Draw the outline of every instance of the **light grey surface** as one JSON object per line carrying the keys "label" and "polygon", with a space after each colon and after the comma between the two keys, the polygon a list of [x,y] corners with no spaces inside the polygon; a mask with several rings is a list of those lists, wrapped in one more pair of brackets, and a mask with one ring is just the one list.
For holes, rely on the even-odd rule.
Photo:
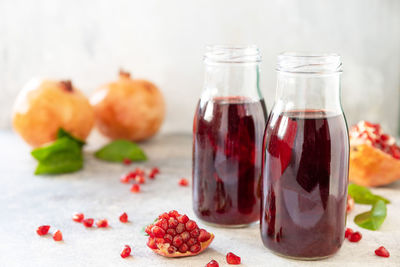
{"label": "light grey surface", "polygon": [[[194,217],[191,207],[191,187],[181,187],[177,184],[180,177],[191,178],[191,137],[187,135],[170,135],[160,136],[142,145],[148,155],[150,160],[144,164],[127,166],[102,162],[94,159],[89,151],[85,153],[85,169],[74,174],[62,175],[56,177],[33,176],[35,161],[29,156],[29,148],[13,134],[7,131],[0,131],[0,208],[2,212],[0,222],[0,266],[8,267],[17,266],[41,267],[56,266],[203,266],[212,259],[217,260],[221,266],[228,266],[225,261],[225,254],[230,251],[236,253],[242,257],[243,266],[400,266],[400,183],[373,191],[387,197],[393,202],[388,207],[388,217],[380,231],[374,232],[357,228],[352,221],[355,214],[366,208],[358,205],[348,218],[349,226],[361,231],[364,238],[356,244],[345,241],[341,250],[333,257],[326,260],[315,262],[293,261],[276,256],[263,247],[259,234],[258,225],[243,229],[225,229],[206,226],[216,237],[210,248],[198,256],[179,259],[167,259],[153,253],[145,244],[147,239],[141,231],[142,227],[153,220],[161,212],[172,209],[176,209]],[[129,193],[129,186],[119,182],[119,175],[137,166],[145,167],[160,166],[161,174],[154,180],[142,186],[143,192],[139,194]],[[72,221],[71,216],[74,211],[84,212],[87,216],[95,218],[107,218],[112,226],[108,229],[87,229],[80,224]],[[59,243],[55,242],[49,237],[40,237],[35,233],[36,227],[43,224],[48,224],[61,230],[65,240]],[[374,255],[374,250],[383,244],[391,253],[391,258],[380,258]],[[119,255],[124,244],[132,245],[132,257],[123,260]],[[123,224],[118,221],[118,217],[124,210],[128,213],[131,223]],[[101,144],[90,142],[86,150],[93,150]]]}
{"label": "light grey surface", "polygon": [[90,1],[72,0],[0,0],[0,128],[10,128],[11,106],[18,92],[26,82],[34,76],[66,79],[71,78],[76,86],[89,95],[102,84],[116,79],[118,69],[122,67],[132,72],[133,77],[148,78],[159,86],[167,99],[167,118],[163,128],[164,132],[182,131],[191,132],[194,111],[203,83],[203,73],[202,56],[205,45],[217,43],[232,44],[258,44],[263,55],[261,85],[269,110],[275,97],[275,72],[276,54],[285,51],[337,52],[342,55],[344,67],[343,82],[343,104],[350,126],[362,119],[380,122],[392,135],[398,130],[400,101],[400,0],[332,0],[328,1],[314,0],[254,0],[250,1],[236,0],[206,0],[196,1],[174,0],[94,0]]}

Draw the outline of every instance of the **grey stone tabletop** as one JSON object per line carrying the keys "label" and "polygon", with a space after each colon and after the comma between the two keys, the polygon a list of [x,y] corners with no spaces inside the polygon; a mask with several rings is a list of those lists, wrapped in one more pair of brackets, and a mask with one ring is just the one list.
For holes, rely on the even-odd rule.
{"label": "grey stone tabletop", "polygon": [[[165,258],[155,254],[146,245],[147,238],[142,231],[143,226],[152,222],[157,215],[168,210],[175,209],[195,219],[191,206],[191,188],[179,186],[178,181],[182,176],[191,179],[191,136],[186,134],[160,135],[150,141],[140,144],[150,159],[146,162],[127,166],[99,161],[93,157],[93,151],[103,144],[99,142],[90,142],[85,149],[85,162],[84,169],[76,173],[54,176],[33,176],[36,161],[30,156],[30,148],[10,131],[0,131],[0,209],[2,213],[0,221],[0,266],[126,266],[204,266],[212,259],[217,260],[221,266],[228,266],[225,260],[226,252],[233,252],[242,258],[242,266],[400,266],[400,182],[395,183],[390,186],[372,190],[390,199],[393,203],[388,206],[388,217],[379,231],[370,231],[358,228],[353,221],[354,215],[367,209],[367,206],[358,205],[348,218],[348,226],[358,230],[363,234],[363,238],[358,244],[345,241],[340,251],[332,257],[325,260],[312,262],[289,260],[272,254],[262,245],[258,225],[241,229],[231,229],[217,228],[200,224],[216,236],[210,247],[198,256],[176,259]],[[154,166],[159,167],[161,172],[154,180],[148,180],[142,187],[142,192],[138,194],[131,193],[128,185],[119,182],[119,176],[137,167],[150,168]],[[88,229],[71,220],[71,215],[78,211],[94,219],[107,218],[110,224],[110,228],[100,229]],[[51,237],[40,237],[35,233],[36,227],[47,223],[54,229],[61,229],[64,241],[55,243]],[[383,244],[391,253],[390,258],[375,257],[374,250]],[[132,256],[125,259],[120,258],[120,251],[126,243],[132,247]],[[130,222],[125,224],[119,222],[118,217],[124,211],[128,213]]]}

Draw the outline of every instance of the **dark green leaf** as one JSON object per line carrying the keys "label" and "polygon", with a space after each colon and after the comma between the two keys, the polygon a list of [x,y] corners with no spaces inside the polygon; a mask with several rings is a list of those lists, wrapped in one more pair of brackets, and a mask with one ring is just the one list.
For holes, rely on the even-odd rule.
{"label": "dark green leaf", "polygon": [[60,128],[57,134],[57,139],[64,138],[62,137],[66,137],[76,142],[81,147],[86,144],[85,142],[73,136],[68,132],[66,131],[62,128]]}
{"label": "dark green leaf", "polygon": [[365,212],[360,214],[355,217],[354,222],[359,226],[366,229],[373,230],[377,230],[382,224],[385,219],[387,214],[386,205],[384,201],[382,200],[377,200],[372,207],[371,211]]}
{"label": "dark green leaf", "polygon": [[71,172],[76,171],[82,168],[83,164],[83,159],[80,146],[77,142],[66,137],[62,137],[49,145],[42,147],[36,149],[31,152],[32,156],[39,161],[39,163],[36,169],[35,174],[55,174]]}
{"label": "dark green leaf", "polygon": [[381,200],[388,204],[390,201],[383,197],[376,195],[373,194],[368,188],[354,184],[350,184],[348,187],[348,194],[354,199],[355,203],[362,204],[374,204],[376,201]]}
{"label": "dark green leaf", "polygon": [[143,161],[147,159],[146,155],[140,147],[134,143],[130,141],[126,140],[116,140],[103,147],[95,153],[96,157],[103,160],[115,162],[121,162],[125,159],[129,159],[133,161]]}

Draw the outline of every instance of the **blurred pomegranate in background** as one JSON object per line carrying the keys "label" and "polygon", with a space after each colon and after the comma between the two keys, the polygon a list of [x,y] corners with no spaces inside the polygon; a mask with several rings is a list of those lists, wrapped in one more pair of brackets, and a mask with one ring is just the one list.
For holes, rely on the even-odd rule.
{"label": "blurred pomegranate in background", "polygon": [[94,107],[95,115],[95,123],[100,132],[112,139],[117,139],[121,138],[135,141],[139,141],[147,139],[157,133],[160,128],[165,116],[165,104],[163,96],[157,87],[152,83],[146,80],[132,79],[129,73],[120,70],[119,80],[105,85],[98,89],[90,99]]}
{"label": "blurred pomegranate in background", "polygon": [[74,136],[80,139],[85,140],[89,134],[94,124],[94,112],[87,98],[77,89],[73,87],[71,81],[59,81],[35,79],[28,83],[19,94],[14,106],[13,119],[13,127],[27,143],[34,147],[40,146],[56,139],[58,130],[62,128],[70,133]]}

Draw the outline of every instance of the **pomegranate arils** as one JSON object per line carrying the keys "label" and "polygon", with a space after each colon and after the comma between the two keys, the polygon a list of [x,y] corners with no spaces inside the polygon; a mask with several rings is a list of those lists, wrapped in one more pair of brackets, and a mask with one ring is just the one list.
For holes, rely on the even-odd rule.
{"label": "pomegranate arils", "polygon": [[42,236],[47,234],[50,228],[50,226],[48,225],[42,225],[44,226],[39,226],[36,231],[39,236]]}
{"label": "pomegranate arils", "polygon": [[126,258],[126,257],[130,256],[131,252],[131,249],[129,245],[125,245],[120,255],[121,255],[122,258]]}
{"label": "pomegranate arils", "polygon": [[162,220],[158,220],[155,224],[155,225],[160,227],[166,231],[168,228],[168,223],[166,219],[160,219]]}
{"label": "pomegranate arils", "polygon": [[177,235],[176,234],[176,231],[173,229],[169,229],[165,232],[167,232],[167,234],[169,234],[173,236]]}
{"label": "pomegranate arils", "polygon": [[189,240],[190,236],[190,234],[186,231],[182,233],[180,234],[182,235],[180,235],[183,241],[186,242]]}
{"label": "pomegranate arils", "polygon": [[180,215],[179,214],[176,210],[173,210],[169,212],[168,215],[172,217],[176,218]]}
{"label": "pomegranate arils", "polygon": [[158,219],[162,220],[161,219],[169,220],[170,217],[168,213],[164,213],[160,215],[159,214]]}
{"label": "pomegranate arils", "polygon": [[187,252],[189,248],[187,244],[183,243],[185,244],[182,244],[179,248],[179,252],[183,253]]}
{"label": "pomegranate arils", "polygon": [[84,218],[84,214],[82,213],[75,213],[72,218],[74,220],[72,221],[78,222],[82,222]]}
{"label": "pomegranate arils", "polygon": [[380,247],[379,248],[375,250],[375,254],[378,256],[383,257],[389,257],[390,255],[390,254],[386,248],[382,246]]}
{"label": "pomegranate arils", "polygon": [[105,219],[100,219],[102,220],[98,220],[96,223],[97,227],[100,228],[104,228],[108,227],[108,221]]}
{"label": "pomegranate arils", "polygon": [[90,227],[89,228],[93,226],[94,220],[95,219],[89,218],[88,219],[84,219],[83,221],[83,225],[86,227]]}
{"label": "pomegranate arils", "polygon": [[185,230],[185,225],[183,223],[179,223],[176,228],[176,230],[175,228],[176,233],[180,234],[181,233]]}
{"label": "pomegranate arils", "polygon": [[123,160],[123,164],[128,165],[130,165],[132,162],[130,159],[126,158]]}
{"label": "pomegranate arils", "polygon": [[56,241],[61,241],[63,239],[62,234],[60,230],[57,230],[53,235],[53,239]]}
{"label": "pomegranate arils", "polygon": [[154,179],[156,175],[160,173],[158,172],[160,172],[158,168],[154,167],[151,171],[149,175],[149,178],[153,179],[153,177]]}
{"label": "pomegranate arils", "polygon": [[226,260],[228,264],[237,265],[241,263],[241,258],[233,253],[231,252],[229,252],[226,256]]}
{"label": "pomegranate arils", "polygon": [[173,237],[172,235],[168,234],[167,233],[164,237],[165,242],[168,243],[172,243]]}
{"label": "pomegranate arils", "polygon": [[184,224],[189,221],[189,219],[187,215],[182,215],[177,217],[178,221],[179,222]]}
{"label": "pomegranate arils", "polygon": [[217,261],[213,260],[212,260],[205,266],[208,267],[219,267],[219,265]]}
{"label": "pomegranate arils", "polygon": [[136,184],[133,184],[130,190],[131,192],[136,193],[140,192],[140,185]]}
{"label": "pomegranate arils", "polygon": [[157,249],[157,244],[156,246],[155,238],[151,237],[148,239],[147,246],[152,249]]}
{"label": "pomegranate arils", "polygon": [[173,238],[173,242],[172,244],[177,247],[180,247],[183,243],[182,237],[178,235]]}
{"label": "pomegranate arils", "polygon": [[151,232],[155,237],[159,237],[160,238],[164,236],[165,234],[165,230],[158,226],[153,226],[151,230]]}
{"label": "pomegranate arils", "polygon": [[353,230],[349,228],[346,228],[345,233],[345,238],[349,238],[351,234],[352,235],[353,234]]}
{"label": "pomegranate arils", "polygon": [[359,233],[358,231],[353,233],[348,237],[348,240],[351,242],[358,242],[360,241],[362,237],[361,233]]}
{"label": "pomegranate arils", "polygon": [[196,237],[199,236],[200,232],[201,231],[197,228],[193,229],[191,232],[190,230],[190,234],[192,237]]}
{"label": "pomegranate arils", "polygon": [[128,216],[126,212],[124,212],[124,213],[120,215],[119,220],[123,223],[129,222],[128,221]]}
{"label": "pomegranate arils", "polygon": [[168,227],[171,228],[176,228],[176,227],[178,224],[178,222],[175,218],[171,217],[170,219],[169,217],[168,223]]}
{"label": "pomegranate arils", "polygon": [[195,244],[190,247],[190,251],[193,253],[195,253],[199,252],[201,248],[199,244]]}
{"label": "pomegranate arils", "polygon": [[173,246],[170,246],[170,248],[169,246],[167,250],[169,254],[172,254],[176,252],[177,250],[177,248]]}
{"label": "pomegranate arils", "polygon": [[143,175],[139,175],[135,177],[135,181],[140,184],[144,184],[145,182],[145,177]]}
{"label": "pomegranate arils", "polygon": [[135,174],[138,175],[143,175],[141,176],[145,175],[145,173],[142,169],[138,168],[137,167],[134,171]]}
{"label": "pomegranate arils", "polygon": [[189,231],[194,230],[197,226],[197,225],[194,221],[190,220],[186,223],[186,229]]}
{"label": "pomegranate arils", "polygon": [[179,183],[179,185],[183,186],[187,186],[188,184],[188,180],[185,178],[181,178],[178,183]]}
{"label": "pomegranate arils", "polygon": [[190,238],[186,243],[189,245],[187,246],[192,246],[197,243],[197,239],[195,238]]}
{"label": "pomegranate arils", "polygon": [[212,235],[205,230],[204,229],[200,229],[200,233],[198,237],[198,241],[200,242],[204,242],[210,239],[211,236]]}

